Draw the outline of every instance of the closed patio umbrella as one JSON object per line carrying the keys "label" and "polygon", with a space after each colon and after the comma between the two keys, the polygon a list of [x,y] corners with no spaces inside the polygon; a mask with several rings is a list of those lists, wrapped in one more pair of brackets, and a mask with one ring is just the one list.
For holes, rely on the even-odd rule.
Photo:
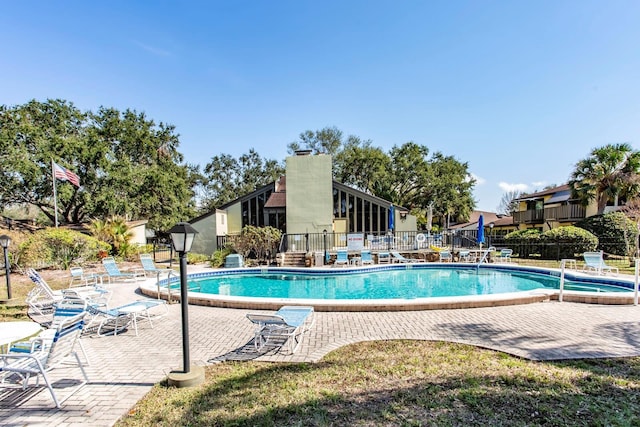
{"label": "closed patio umbrella", "polygon": [[484,219],[482,214],[479,216],[478,223],[477,242],[480,246],[480,248],[482,248],[482,244],[484,241]]}
{"label": "closed patio umbrella", "polygon": [[395,222],[394,207],[392,204],[389,209],[388,222],[388,229],[391,231],[393,231],[395,227]]}

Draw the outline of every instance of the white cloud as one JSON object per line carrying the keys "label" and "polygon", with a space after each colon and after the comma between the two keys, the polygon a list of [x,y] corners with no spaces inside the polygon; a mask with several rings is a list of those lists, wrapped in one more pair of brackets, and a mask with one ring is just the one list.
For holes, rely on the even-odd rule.
{"label": "white cloud", "polygon": [[148,45],[138,41],[134,41],[134,42],[137,46],[154,55],[159,56],[171,56],[171,52]]}
{"label": "white cloud", "polygon": [[503,191],[508,192],[516,191],[519,192],[525,192],[530,187],[526,184],[518,183],[514,184],[512,183],[500,182],[498,185]]}
{"label": "white cloud", "polygon": [[482,185],[486,183],[486,179],[483,178],[472,173],[470,173],[469,176],[475,180],[476,185]]}
{"label": "white cloud", "polygon": [[532,183],[533,187],[537,188],[541,188],[545,186],[547,184],[546,181],[537,181]]}

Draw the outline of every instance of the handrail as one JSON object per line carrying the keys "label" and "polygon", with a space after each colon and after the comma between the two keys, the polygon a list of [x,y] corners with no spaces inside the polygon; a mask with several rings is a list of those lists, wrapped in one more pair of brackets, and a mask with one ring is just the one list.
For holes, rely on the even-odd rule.
{"label": "handrail", "polygon": [[640,259],[636,257],[635,262],[635,273],[634,294],[634,305],[636,306],[638,305],[639,283],[640,262]]}
{"label": "handrail", "polygon": [[563,296],[565,277],[565,271],[567,259],[562,259],[561,262],[560,268],[561,268],[559,291],[559,302],[563,302]]}
{"label": "handrail", "polygon": [[488,254],[496,250],[496,248],[492,246],[490,246],[485,250],[481,252],[482,254],[482,256],[477,265],[479,267],[482,263],[487,261]]}

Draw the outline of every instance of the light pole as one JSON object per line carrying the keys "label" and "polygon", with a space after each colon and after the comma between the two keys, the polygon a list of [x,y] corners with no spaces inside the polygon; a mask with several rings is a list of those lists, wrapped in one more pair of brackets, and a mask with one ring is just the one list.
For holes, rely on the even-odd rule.
{"label": "light pole", "polygon": [[182,325],[183,371],[172,371],[168,377],[168,384],[180,388],[194,386],[204,382],[204,369],[200,366],[191,366],[190,362],[189,351],[188,312],[188,292],[186,255],[190,250],[197,231],[188,223],[184,222],[180,222],[169,230],[172,240],[172,244],[179,256],[180,266],[180,280]]}
{"label": "light pole", "polygon": [[6,235],[2,235],[0,238],[0,246],[2,246],[4,254],[4,259],[6,279],[7,295],[7,299],[10,300],[12,299],[10,283],[10,266],[8,253],[8,249],[11,242],[10,237]]}
{"label": "light pole", "polygon": [[324,253],[325,265],[328,265],[328,261],[327,244],[327,231],[325,228],[323,231],[323,247]]}

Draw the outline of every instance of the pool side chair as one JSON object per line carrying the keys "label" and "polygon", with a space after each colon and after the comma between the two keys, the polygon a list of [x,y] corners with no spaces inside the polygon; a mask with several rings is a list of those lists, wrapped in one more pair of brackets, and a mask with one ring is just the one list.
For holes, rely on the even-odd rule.
{"label": "pool side chair", "polygon": [[400,254],[399,252],[395,251],[391,251],[392,258],[393,262],[400,263],[409,263],[424,262],[424,260],[415,259],[407,258]]}
{"label": "pool side chair", "polygon": [[512,262],[512,258],[513,250],[511,249],[501,249],[497,257],[497,262],[506,263],[510,263]]}
{"label": "pool side chair", "polygon": [[167,274],[172,273],[178,275],[178,273],[174,270],[163,268],[157,268],[153,259],[152,255],[147,253],[143,253],[139,255],[140,259],[141,265],[146,277],[146,273],[156,274],[158,281],[161,274],[165,273]]}
{"label": "pool side chair", "polygon": [[[64,320],[56,327],[49,345],[45,344],[44,340],[38,342],[34,340],[33,351],[25,352],[11,352],[0,355],[0,371],[5,374],[2,378],[2,386],[14,388],[18,385],[15,380],[23,383],[19,386],[24,390],[28,389],[31,376],[36,378],[35,387],[39,386],[39,377],[42,376],[57,408],[61,408],[62,403],[74,394],[89,381],[87,374],[75,349],[77,343],[84,326],[84,314],[80,314]],[[48,373],[64,363],[66,373],[69,365],[69,359],[74,359],[81,371],[83,378],[64,399],[59,399],[49,378]],[[12,383],[8,383],[11,379]]]}
{"label": "pool side chair", "polygon": [[[72,317],[79,316],[85,317],[87,314],[87,300],[73,296],[65,296],[63,300],[55,304],[52,321],[45,326],[48,328],[39,333],[37,337],[29,340],[12,344],[10,351],[13,352],[32,353],[36,350],[39,350],[41,345],[50,345],[53,341],[58,327]],[[88,355],[80,337],[77,342],[83,355],[87,365],[89,365]]]}
{"label": "pool side chair", "polygon": [[[138,319],[147,319],[152,329],[153,327],[152,319],[162,316],[168,312],[167,302],[163,300],[156,300],[146,299],[131,302],[117,307],[109,308],[104,308],[93,305],[88,305],[87,310],[92,319],[88,322],[86,329],[93,331],[93,328],[98,336],[113,335],[115,336],[122,332],[131,324],[133,324],[136,336],[138,336]],[[151,310],[158,307],[165,309],[159,313],[152,312]],[[97,323],[97,327],[93,325]]]}
{"label": "pool side chair", "polygon": [[373,259],[371,255],[371,251],[369,250],[361,250],[361,255],[360,253],[361,259],[361,263],[363,266],[366,265],[373,265],[374,263]]}
{"label": "pool side chair", "polygon": [[473,258],[472,260],[471,252],[468,250],[460,250],[458,255],[459,259],[460,262],[469,263],[475,260]]}
{"label": "pool side chair", "polygon": [[345,249],[338,249],[337,252],[337,256],[336,260],[334,264],[336,266],[340,266],[347,267],[349,264],[348,255],[348,251]]}
{"label": "pool side chair", "polygon": [[583,253],[583,256],[585,264],[583,271],[591,271],[597,274],[603,274],[606,272],[613,273],[613,270],[616,274],[620,273],[617,267],[607,265],[604,260],[602,251],[598,252],[587,252]]}
{"label": "pool side chair", "polygon": [[27,295],[26,302],[30,310],[39,315],[49,315],[53,312],[54,304],[63,300],[66,294],[70,294],[89,301],[96,300],[97,303],[101,303],[109,295],[109,291],[103,288],[96,286],[86,286],[54,291],[42,277],[39,273],[32,268],[27,268],[26,273],[35,286]]}
{"label": "pool side chair", "polygon": [[85,274],[82,267],[70,267],[70,281],[69,288],[81,286],[98,285],[98,276],[94,274]]}
{"label": "pool side chair", "polygon": [[450,251],[448,250],[440,250],[439,253],[439,261],[442,262],[452,262],[452,255]]}
{"label": "pool side chair", "polygon": [[315,322],[315,317],[314,308],[310,306],[283,306],[274,314],[266,314],[248,313],[247,317],[251,322],[255,324],[254,339],[255,350],[260,351],[267,345],[283,348],[286,344],[290,354],[295,353],[301,344],[304,334],[312,328]]}
{"label": "pool side chair", "polygon": [[389,252],[379,252],[378,255],[378,264],[390,264],[391,262],[391,256]]}
{"label": "pool side chair", "polygon": [[127,271],[121,271],[117,265],[116,260],[112,257],[106,257],[101,260],[109,279],[109,282],[113,281],[122,280],[132,280],[137,281],[138,278],[145,278],[145,272],[141,269],[137,269],[131,272]]}

